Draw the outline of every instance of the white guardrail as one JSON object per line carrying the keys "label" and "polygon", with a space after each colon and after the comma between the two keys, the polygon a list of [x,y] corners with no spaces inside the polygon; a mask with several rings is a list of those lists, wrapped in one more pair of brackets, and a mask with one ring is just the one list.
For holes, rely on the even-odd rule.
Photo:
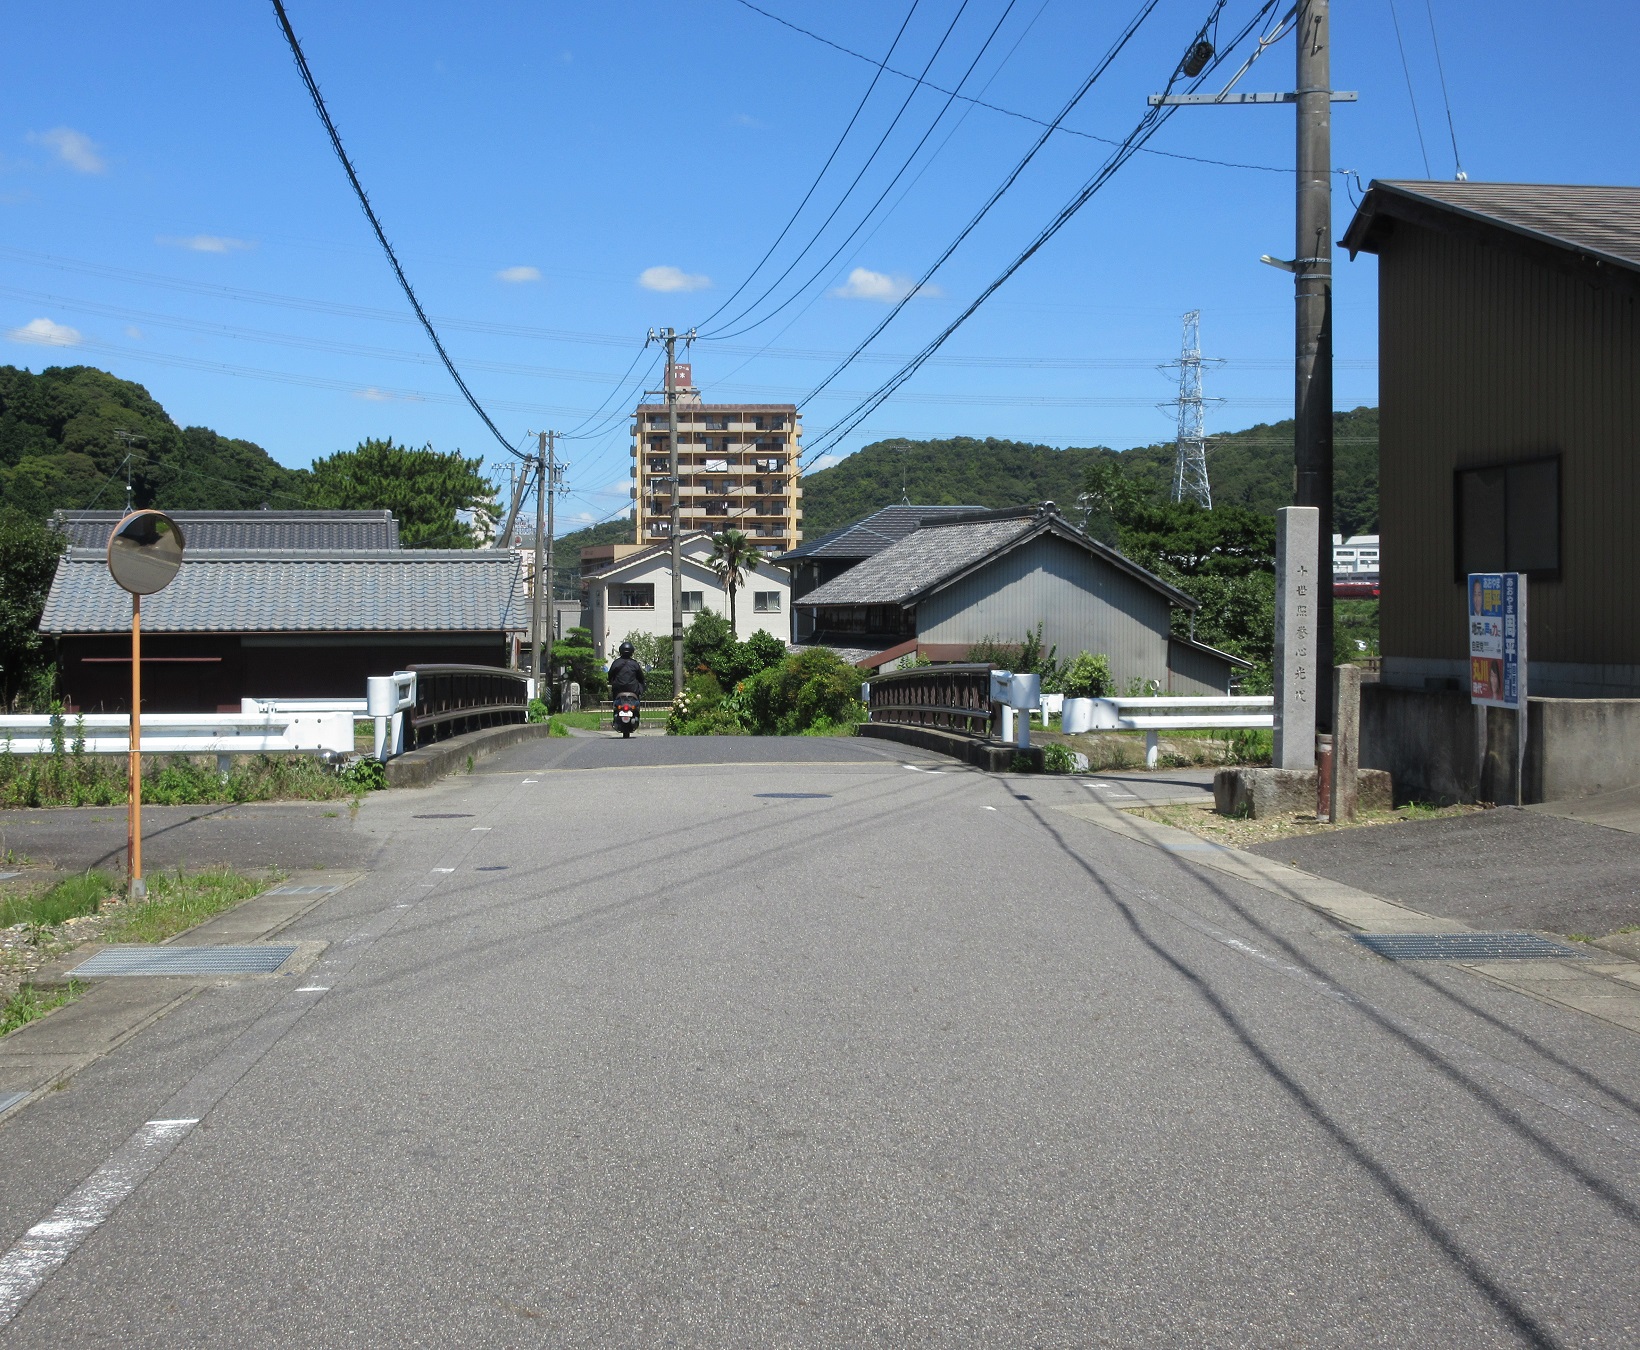
{"label": "white guardrail", "polygon": [[1062,715],[1062,729],[1067,733],[1106,730],[1144,730],[1146,734],[1146,767],[1155,769],[1159,753],[1159,735],[1165,731],[1273,728],[1273,696],[1164,696],[1124,698],[1066,699]]}
{"label": "white guardrail", "polygon": [[[375,722],[375,756],[381,760],[403,751],[403,715],[415,705],[416,677],[412,671],[368,679],[366,699],[242,699],[240,713],[146,713],[141,720],[141,747],[145,754],[215,754],[224,772],[230,755],[261,753],[310,753],[342,757],[355,752],[354,720],[369,715]],[[58,742],[71,750],[78,741],[86,753],[129,753],[129,715],[94,713],[86,714],[0,716],[0,749],[16,754],[49,754]]]}

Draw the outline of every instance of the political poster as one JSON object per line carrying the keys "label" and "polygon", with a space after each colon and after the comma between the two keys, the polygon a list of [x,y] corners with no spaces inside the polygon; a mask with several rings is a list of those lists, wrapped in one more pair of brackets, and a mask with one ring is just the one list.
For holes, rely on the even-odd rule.
{"label": "political poster", "polygon": [[1526,700],[1526,577],[1518,573],[1468,575],[1468,621],[1471,700],[1476,705],[1520,709]]}

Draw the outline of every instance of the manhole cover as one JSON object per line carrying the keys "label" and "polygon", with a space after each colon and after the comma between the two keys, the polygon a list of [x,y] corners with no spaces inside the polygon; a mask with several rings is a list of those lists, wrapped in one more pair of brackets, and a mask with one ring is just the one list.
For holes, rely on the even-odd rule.
{"label": "manhole cover", "polygon": [[71,972],[78,977],[147,976],[246,973],[273,973],[298,950],[294,945],[260,946],[186,947],[150,946],[112,947],[98,953]]}
{"label": "manhole cover", "polygon": [[1587,959],[1585,952],[1529,933],[1513,932],[1491,933],[1429,934],[1356,934],[1355,940],[1389,960],[1448,960],[1463,961],[1560,958]]}
{"label": "manhole cover", "polygon": [[281,896],[304,896],[330,894],[342,888],[338,884],[317,884],[315,885],[290,885],[277,887],[263,894]]}
{"label": "manhole cover", "polygon": [[833,794],[819,793],[789,792],[766,792],[753,795],[759,798],[788,799],[829,799]]}
{"label": "manhole cover", "polygon": [[421,813],[413,816],[414,819],[428,819],[437,820],[467,818],[471,818],[475,813]]}

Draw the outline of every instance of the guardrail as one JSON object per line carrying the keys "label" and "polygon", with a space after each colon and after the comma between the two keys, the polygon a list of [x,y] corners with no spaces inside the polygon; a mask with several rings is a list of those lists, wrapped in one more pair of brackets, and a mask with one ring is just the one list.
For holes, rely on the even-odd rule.
{"label": "guardrail", "polygon": [[[1273,728],[1273,696],[1163,696],[1159,697],[1107,698],[1085,700],[1092,705],[1091,730],[1144,730],[1146,734],[1146,767],[1155,769],[1159,755],[1159,736],[1162,731]],[[1064,718],[1070,720],[1073,712],[1069,705],[1083,700],[1067,700]]]}
{"label": "guardrail", "polygon": [[991,675],[993,668],[988,662],[915,667],[876,675],[867,684],[870,721],[936,727],[977,735],[989,733],[992,724]]}
{"label": "guardrail", "polygon": [[530,680],[524,673],[497,667],[457,665],[414,665],[402,673],[415,676],[413,707],[403,728],[405,748],[414,749],[470,730],[526,722]]}
{"label": "guardrail", "polygon": [[[353,713],[340,711],[255,712],[231,713],[150,713],[143,715],[141,748],[145,754],[217,754],[219,767],[226,771],[228,755],[258,753],[316,753],[339,756],[353,752]],[[18,754],[49,754],[61,748],[99,754],[129,753],[130,721],[128,714],[0,715],[0,750]]]}

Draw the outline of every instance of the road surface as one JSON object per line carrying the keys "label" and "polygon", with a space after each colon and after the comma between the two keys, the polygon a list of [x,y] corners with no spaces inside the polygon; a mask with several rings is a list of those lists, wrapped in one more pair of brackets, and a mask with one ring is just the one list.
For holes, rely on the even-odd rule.
{"label": "road surface", "polygon": [[301,977],[226,984],[180,1007],[0,1126],[0,1247],[47,1221],[0,1260],[1,1347],[269,1344],[327,1346],[1632,1346],[1640,1342],[1640,1064],[1633,1035],[1441,966],[1384,963],[1318,914],[1097,826],[1089,787],[1068,779],[991,777],[897,746],[848,740],[572,739],[524,744],[432,789],[373,797],[360,816],[380,845],[366,878],[307,913],[285,936],[331,944]]}

